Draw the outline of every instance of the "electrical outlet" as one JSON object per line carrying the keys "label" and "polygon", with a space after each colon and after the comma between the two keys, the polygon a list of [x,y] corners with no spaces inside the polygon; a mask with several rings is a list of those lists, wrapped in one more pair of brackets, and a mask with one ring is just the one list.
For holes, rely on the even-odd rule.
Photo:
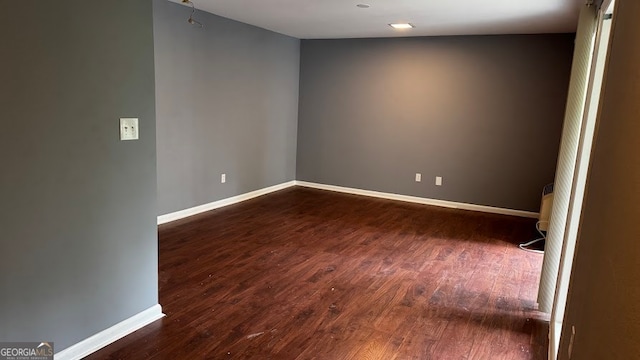
{"label": "electrical outlet", "polygon": [[421,173],[416,173],[415,176],[415,181],[417,182],[421,182]]}
{"label": "electrical outlet", "polygon": [[443,181],[442,177],[438,176],[436,176],[435,181],[435,185],[438,186],[442,186],[442,179]]}
{"label": "electrical outlet", "polygon": [[226,174],[222,173],[224,174],[221,174],[221,183],[226,183]]}
{"label": "electrical outlet", "polygon": [[120,140],[135,140],[139,139],[139,135],[138,118],[120,118]]}

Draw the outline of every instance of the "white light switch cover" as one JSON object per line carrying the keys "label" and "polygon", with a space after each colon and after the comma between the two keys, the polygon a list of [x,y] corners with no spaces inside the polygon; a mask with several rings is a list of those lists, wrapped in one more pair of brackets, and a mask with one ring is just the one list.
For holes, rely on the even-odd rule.
{"label": "white light switch cover", "polygon": [[138,118],[120,118],[120,140],[135,140],[139,139],[139,135]]}

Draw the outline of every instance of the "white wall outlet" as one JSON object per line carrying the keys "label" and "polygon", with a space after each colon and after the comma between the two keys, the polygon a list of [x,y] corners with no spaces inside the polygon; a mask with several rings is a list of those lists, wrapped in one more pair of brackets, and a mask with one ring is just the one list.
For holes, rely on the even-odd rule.
{"label": "white wall outlet", "polygon": [[226,183],[226,174],[222,173],[224,174],[221,174],[221,183]]}
{"label": "white wall outlet", "polygon": [[438,186],[442,186],[442,179],[443,181],[442,177],[438,176],[436,176],[435,181],[435,185]]}
{"label": "white wall outlet", "polygon": [[139,139],[139,133],[138,118],[120,118],[120,140],[135,140]]}
{"label": "white wall outlet", "polygon": [[421,182],[421,173],[416,173],[415,176],[415,181],[417,182]]}

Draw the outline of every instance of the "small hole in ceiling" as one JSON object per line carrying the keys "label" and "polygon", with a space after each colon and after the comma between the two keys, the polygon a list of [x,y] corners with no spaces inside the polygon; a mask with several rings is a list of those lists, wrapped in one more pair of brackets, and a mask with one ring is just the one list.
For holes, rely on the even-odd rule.
{"label": "small hole in ceiling", "polygon": [[368,4],[364,4],[363,3],[355,5],[360,8],[368,8],[371,6]]}

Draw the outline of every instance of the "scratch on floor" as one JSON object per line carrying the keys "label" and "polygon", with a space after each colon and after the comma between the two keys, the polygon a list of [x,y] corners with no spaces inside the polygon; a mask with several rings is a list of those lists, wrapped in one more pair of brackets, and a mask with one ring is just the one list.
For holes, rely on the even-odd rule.
{"label": "scratch on floor", "polygon": [[247,339],[252,339],[260,336],[264,334],[266,332],[261,332],[257,333],[251,334],[247,336]]}

